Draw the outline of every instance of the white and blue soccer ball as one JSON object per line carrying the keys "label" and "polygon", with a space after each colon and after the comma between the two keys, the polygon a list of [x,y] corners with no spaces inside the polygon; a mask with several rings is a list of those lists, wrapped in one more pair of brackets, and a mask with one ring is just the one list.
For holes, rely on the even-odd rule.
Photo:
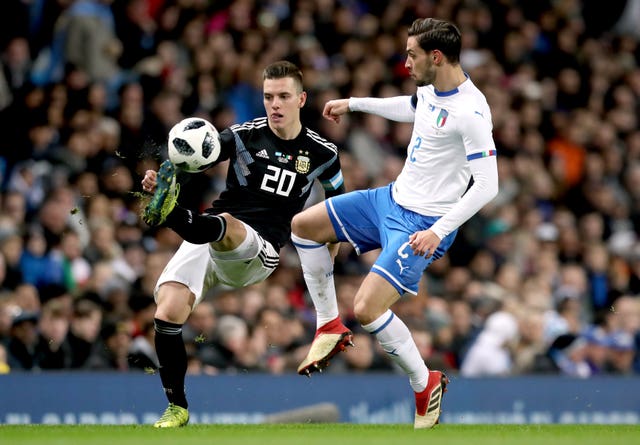
{"label": "white and blue soccer ball", "polygon": [[169,133],[168,140],[168,155],[169,159],[177,168],[190,173],[195,173],[203,171],[213,165],[219,159],[221,148],[218,130],[208,121],[202,118],[196,117],[189,117],[181,121],[172,127]]}

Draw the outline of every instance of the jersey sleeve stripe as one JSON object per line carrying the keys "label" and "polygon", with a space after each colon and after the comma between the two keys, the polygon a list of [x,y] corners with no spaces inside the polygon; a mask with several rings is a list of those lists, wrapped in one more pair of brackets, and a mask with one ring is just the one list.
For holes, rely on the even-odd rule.
{"label": "jersey sleeve stripe", "polygon": [[322,146],[331,150],[332,152],[337,153],[338,150],[336,145],[319,136],[320,135],[312,130],[308,129],[307,130],[307,135],[313,140]]}
{"label": "jersey sleeve stripe", "polygon": [[478,159],[497,155],[497,150],[487,150],[489,151],[484,151],[472,154],[467,156],[467,160],[470,161],[476,159]]}
{"label": "jersey sleeve stripe", "polygon": [[261,128],[267,125],[267,117],[261,117],[253,120],[245,122],[241,124],[235,124],[229,127],[232,131],[249,130],[254,129]]}
{"label": "jersey sleeve stripe", "polygon": [[323,185],[324,190],[335,190],[337,189],[343,184],[344,180],[343,176],[341,171],[340,171],[330,179],[321,181],[322,187]]}

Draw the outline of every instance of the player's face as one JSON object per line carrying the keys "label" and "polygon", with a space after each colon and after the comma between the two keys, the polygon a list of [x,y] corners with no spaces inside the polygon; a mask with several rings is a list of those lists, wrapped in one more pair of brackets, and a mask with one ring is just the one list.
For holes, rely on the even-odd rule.
{"label": "player's face", "polygon": [[271,128],[276,131],[285,131],[289,129],[294,129],[300,126],[300,110],[304,104],[306,99],[306,92],[299,92],[293,78],[287,77],[278,79],[265,79],[263,86],[263,101],[269,123]]}
{"label": "player's face", "polygon": [[427,53],[420,47],[415,37],[413,35],[407,39],[407,57],[405,65],[413,79],[415,79],[417,85],[422,86],[431,84],[435,81],[436,73],[436,68],[431,57],[431,52]]}

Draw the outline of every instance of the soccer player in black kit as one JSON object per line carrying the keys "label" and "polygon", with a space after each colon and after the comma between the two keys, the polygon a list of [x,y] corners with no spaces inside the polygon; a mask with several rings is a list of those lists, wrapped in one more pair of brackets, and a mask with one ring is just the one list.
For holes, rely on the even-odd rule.
{"label": "soccer player in black kit", "polygon": [[185,240],[169,262],[156,284],[155,346],[160,366],[159,372],[169,406],[154,427],[177,427],[187,425],[189,418],[185,389],[187,358],[182,335],[182,326],[205,293],[215,285],[222,284],[234,287],[243,287],[265,280],[277,267],[280,248],[289,240],[291,219],[302,209],[316,178],[323,185],[327,198],[344,192],[343,179],[336,146],[301,124],[300,111],[308,97],[303,90],[302,73],[293,63],[282,61],[267,66],[263,73],[263,98],[266,116],[232,126],[220,132],[221,152],[219,161],[230,160],[225,190],[202,215],[176,205],[175,166],[168,161],[163,162],[158,172],[148,170],[142,182],[143,190],[155,193],[143,212],[143,219],[151,226],[163,225],[172,229]]}

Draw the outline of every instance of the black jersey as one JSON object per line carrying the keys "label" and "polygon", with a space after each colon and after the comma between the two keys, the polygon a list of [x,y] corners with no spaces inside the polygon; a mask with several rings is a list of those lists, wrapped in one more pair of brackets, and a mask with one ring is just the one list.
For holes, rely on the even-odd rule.
{"label": "black jersey", "polygon": [[215,213],[227,212],[254,228],[260,235],[278,249],[286,243],[290,235],[290,224],[294,215],[302,210],[309,195],[315,179],[319,180],[328,196],[344,189],[337,147],[305,126],[294,140],[284,140],[275,135],[268,125],[267,118],[263,117],[232,126],[220,132],[221,148],[220,161],[230,159],[226,182],[226,188],[208,211]]}

